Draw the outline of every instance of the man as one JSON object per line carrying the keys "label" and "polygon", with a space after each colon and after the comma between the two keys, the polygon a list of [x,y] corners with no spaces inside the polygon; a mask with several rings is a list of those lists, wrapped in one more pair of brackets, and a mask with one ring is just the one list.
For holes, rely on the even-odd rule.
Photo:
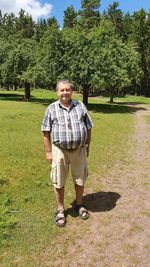
{"label": "man", "polygon": [[[91,128],[94,126],[89,116],[86,108],[82,102],[77,100],[72,100],[73,87],[71,83],[67,80],[62,80],[57,83],[56,89],[59,100],[56,101],[48,106],[42,124],[41,129],[44,135],[44,144],[46,156],[47,161],[52,164],[51,169],[51,179],[53,183],[55,191],[57,205],[57,209],[55,221],[57,225],[61,227],[65,225],[66,221],[64,213],[64,188],[70,165],[73,179],[75,187],[76,197],[76,205],[79,215],[81,219],[88,219],[89,215],[88,212],[82,204],[82,198],[84,190],[84,186],[87,176],[87,161],[86,159],[89,154],[89,149],[91,138]],[[51,132],[52,134],[52,143],[51,140]]]}

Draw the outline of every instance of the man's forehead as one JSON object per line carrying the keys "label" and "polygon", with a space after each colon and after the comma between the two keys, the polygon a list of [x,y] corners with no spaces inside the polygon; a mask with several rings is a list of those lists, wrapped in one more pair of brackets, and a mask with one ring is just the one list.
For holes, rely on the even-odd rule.
{"label": "man's forehead", "polygon": [[66,89],[71,89],[71,84],[69,83],[60,83],[58,87],[58,90],[68,88]]}

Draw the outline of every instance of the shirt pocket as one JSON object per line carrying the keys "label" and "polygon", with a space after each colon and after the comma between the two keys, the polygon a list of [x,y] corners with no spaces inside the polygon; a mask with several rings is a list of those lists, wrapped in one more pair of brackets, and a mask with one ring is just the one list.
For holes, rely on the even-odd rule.
{"label": "shirt pocket", "polygon": [[65,118],[63,117],[59,117],[61,118],[57,118],[56,123],[57,124],[61,126],[65,126]]}

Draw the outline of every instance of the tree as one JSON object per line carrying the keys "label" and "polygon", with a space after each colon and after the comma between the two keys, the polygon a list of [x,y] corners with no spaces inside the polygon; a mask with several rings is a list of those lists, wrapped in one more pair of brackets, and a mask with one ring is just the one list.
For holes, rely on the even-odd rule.
{"label": "tree", "polygon": [[[54,25],[48,27],[41,40],[40,46],[40,50],[38,58],[38,65],[44,70],[43,77],[46,77],[46,84],[49,88],[54,88],[60,75],[63,71],[63,68],[62,55],[64,47],[62,38],[62,34],[58,27],[54,24]],[[45,75],[46,72],[46,76]]]}
{"label": "tree", "polygon": [[63,71],[61,77],[67,78],[70,77],[70,78],[75,85],[75,86],[79,87],[79,85],[82,89],[83,93],[83,101],[86,106],[88,102],[88,96],[90,88],[91,72],[90,50],[90,40],[89,40],[87,32],[78,26],[71,29],[65,29],[62,31],[64,40],[64,44],[63,65]]}
{"label": "tree", "polygon": [[97,88],[102,88],[103,90],[107,90],[110,96],[110,102],[112,103],[114,97],[118,91],[130,86],[135,79],[138,83],[142,75],[142,72],[139,66],[139,55],[134,49],[131,45],[126,44],[121,41],[115,33],[115,29],[113,27],[112,23],[105,21],[101,26],[91,33],[92,44],[91,47],[91,60],[94,63],[90,65],[93,66],[91,84]]}
{"label": "tree", "polygon": [[128,41],[129,40],[134,38],[132,38],[133,30],[133,16],[129,14],[131,13],[127,12],[124,16],[123,18],[122,25],[122,35],[123,41],[127,43]]}
{"label": "tree", "polygon": [[27,14],[25,14],[25,12],[22,8],[19,13],[19,17],[16,20],[16,29],[17,33],[18,33],[24,38],[32,38],[32,37],[34,33],[34,26],[35,26],[31,16]]}
{"label": "tree", "polygon": [[122,28],[123,18],[123,14],[121,10],[122,9],[118,9],[119,3],[120,2],[114,2],[111,6],[110,4],[107,10],[107,19],[111,21],[115,29],[115,32],[121,36],[122,36]]}
{"label": "tree", "polygon": [[6,42],[3,38],[0,38],[0,63],[1,61],[0,68],[0,82],[1,86],[6,85],[4,84],[9,84],[9,79],[7,74],[8,72],[8,67],[10,67],[6,64],[6,60],[7,62],[9,55],[10,50],[11,52],[11,46],[10,42]]}
{"label": "tree", "polygon": [[1,25],[0,23],[1,31],[2,29],[4,34],[5,32],[4,37],[5,37],[12,35],[16,33],[16,19],[15,15],[11,12],[12,13],[8,14],[7,13],[3,15],[5,16],[1,17]]}
{"label": "tree", "polygon": [[81,0],[81,10],[79,10],[79,23],[81,27],[89,30],[98,25],[100,21],[100,15],[99,10],[100,4],[100,0]]}
{"label": "tree", "polygon": [[74,28],[72,27],[76,26],[77,22],[77,18],[78,14],[75,10],[73,6],[72,5],[68,7],[64,12],[64,27],[70,28]]}
{"label": "tree", "polygon": [[[19,61],[16,62],[20,64],[17,64],[18,75],[17,76],[18,80],[24,82],[25,90],[24,100],[27,101],[31,100],[30,99],[30,88],[31,82],[29,76],[27,76],[27,74],[28,68],[32,68],[35,65],[36,61],[35,54],[36,56],[36,48],[37,50],[36,44],[32,39],[31,41],[27,39],[26,40],[25,39],[21,45],[20,44],[19,51]],[[22,61],[22,66],[19,67],[19,66],[21,63]]]}
{"label": "tree", "polygon": [[2,25],[3,21],[3,19],[1,9],[0,11],[0,25]]}
{"label": "tree", "polygon": [[51,26],[49,27],[54,26],[56,26],[54,27],[59,28],[59,26],[58,22],[55,17],[50,17],[52,18],[48,18],[47,21],[47,26]]}
{"label": "tree", "polygon": [[34,37],[37,42],[40,42],[41,38],[43,37],[44,33],[47,29],[47,23],[45,19],[40,19],[40,21],[39,19],[35,25],[35,28]]}
{"label": "tree", "polygon": [[[28,40],[17,39],[16,41],[11,43],[11,42],[5,46],[3,50],[1,50],[1,53],[3,61],[0,68],[1,83],[5,85],[9,88],[9,86],[15,86],[15,88],[19,85],[21,81],[24,81],[25,87],[25,101],[30,99],[26,99],[26,96],[28,96],[31,94],[26,92],[26,90],[29,91],[29,86],[26,87],[28,80],[23,79],[23,71],[24,73],[27,69],[29,65],[30,66],[34,65],[35,60],[34,56],[35,50],[35,46],[34,42],[27,39]],[[4,56],[5,53],[5,58]]]}
{"label": "tree", "polygon": [[150,85],[149,81],[150,67],[150,55],[149,57],[150,51],[150,20],[149,16],[144,10],[144,8],[133,14],[133,30],[132,37],[134,41],[137,45],[137,49],[139,52],[141,56],[141,62],[140,64],[142,69],[144,73],[144,75],[141,81],[141,86],[140,93],[141,93],[147,96],[150,96]]}

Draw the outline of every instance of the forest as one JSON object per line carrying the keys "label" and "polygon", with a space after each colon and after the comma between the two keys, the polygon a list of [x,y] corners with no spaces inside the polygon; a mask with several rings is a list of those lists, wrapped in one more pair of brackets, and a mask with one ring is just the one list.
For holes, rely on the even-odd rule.
{"label": "forest", "polygon": [[96,95],[109,96],[112,104],[114,96],[124,96],[125,94],[140,95],[150,97],[150,13],[142,9],[133,13],[124,13],[119,7],[119,2],[115,2],[100,14],[99,9],[101,4],[101,0],[81,0],[81,8],[77,10],[71,5],[64,11],[63,24],[62,29],[54,16],[47,19],[41,19],[35,22],[30,14],[26,14],[24,10],[20,10],[19,17],[12,13],[6,14],[0,13],[0,86],[1,90],[17,90],[20,88],[25,88],[24,101],[30,101],[30,90],[36,88],[43,88],[51,90],[55,88],[56,84],[59,79],[68,79],[72,81],[77,92],[83,93],[83,102],[87,105],[89,96]]}

